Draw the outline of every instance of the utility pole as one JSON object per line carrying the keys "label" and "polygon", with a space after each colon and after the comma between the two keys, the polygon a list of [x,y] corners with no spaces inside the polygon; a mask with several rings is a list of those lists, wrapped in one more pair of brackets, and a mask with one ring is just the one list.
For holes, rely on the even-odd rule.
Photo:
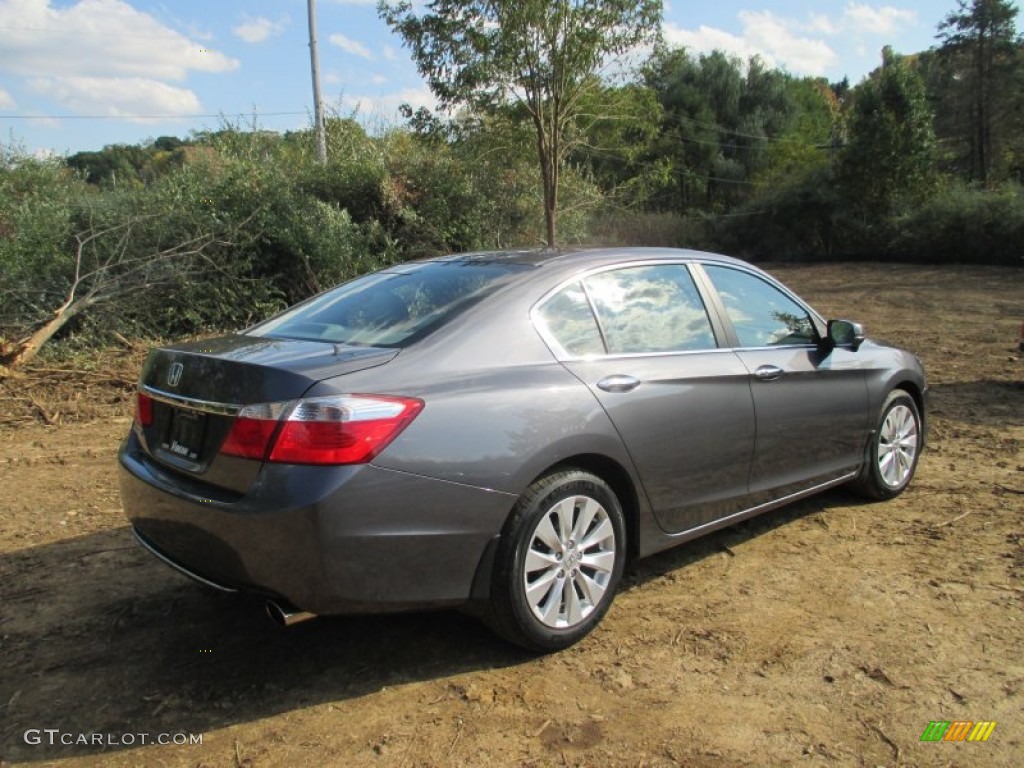
{"label": "utility pole", "polygon": [[315,7],[315,0],[307,0],[308,20],[309,31],[313,93],[314,101],[314,112],[317,160],[321,164],[325,164],[327,159],[326,147],[325,128],[319,72],[319,65],[317,47]]}

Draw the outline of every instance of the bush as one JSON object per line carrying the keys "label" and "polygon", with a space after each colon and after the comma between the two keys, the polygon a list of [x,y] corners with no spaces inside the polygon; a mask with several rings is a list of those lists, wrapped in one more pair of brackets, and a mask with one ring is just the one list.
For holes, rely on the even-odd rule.
{"label": "bush", "polygon": [[833,182],[831,170],[826,166],[806,170],[776,186],[762,188],[751,200],[731,213],[717,218],[713,221],[712,238],[716,249],[757,260],[776,259],[800,260],[837,258],[849,253],[856,228],[850,220]]}
{"label": "bush", "polygon": [[943,190],[919,208],[892,222],[893,235],[890,250],[895,256],[906,260],[933,263],[982,263],[1024,266],[1019,243],[1024,242],[1024,188],[1015,183],[1007,183],[995,188],[984,189],[955,184]]}
{"label": "bush", "polygon": [[594,216],[591,227],[592,234],[591,241],[598,245],[611,246],[638,246],[692,248],[705,248],[707,240],[707,220],[698,216],[683,217],[676,214],[625,210],[605,210]]}

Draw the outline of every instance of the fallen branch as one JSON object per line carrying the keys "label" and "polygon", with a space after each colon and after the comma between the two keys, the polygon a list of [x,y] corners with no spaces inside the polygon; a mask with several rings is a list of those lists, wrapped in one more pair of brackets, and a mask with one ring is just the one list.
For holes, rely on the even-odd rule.
{"label": "fallen branch", "polygon": [[113,338],[120,344],[129,350],[134,351],[139,348],[139,345],[123,336],[123,335],[116,331],[112,331]]}
{"label": "fallen branch", "polygon": [[44,368],[31,367],[24,369],[24,373],[29,374],[34,374],[38,373],[47,374],[58,374],[72,376],[76,376],[91,377],[105,381],[110,381],[133,386],[135,382],[109,373],[83,370],[79,369]]}
{"label": "fallen branch", "polygon": [[52,417],[46,410],[43,405],[30,395],[25,395],[25,397],[39,413],[47,425],[54,426],[59,416],[59,412],[56,412]]}
{"label": "fallen branch", "polygon": [[973,513],[973,510],[969,510],[947,521],[935,525],[936,528],[941,527],[948,526],[960,520]]}
{"label": "fallen branch", "polygon": [[1024,495],[1024,490],[1012,488],[995,483],[995,487],[1007,492],[1019,495]]}
{"label": "fallen branch", "polygon": [[866,727],[876,732],[883,741],[894,751],[895,761],[898,764],[901,757],[901,749],[892,739],[883,732],[879,726],[861,720],[861,723]]}

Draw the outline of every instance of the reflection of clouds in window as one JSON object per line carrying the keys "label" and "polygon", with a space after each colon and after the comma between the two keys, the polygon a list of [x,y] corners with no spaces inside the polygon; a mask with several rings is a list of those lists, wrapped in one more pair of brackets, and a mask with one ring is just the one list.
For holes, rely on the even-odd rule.
{"label": "reflection of clouds in window", "polygon": [[742,302],[736,295],[726,291],[718,290],[719,294],[728,309],[729,315],[734,324],[747,325],[753,323],[753,317],[743,310],[743,306]]}
{"label": "reflection of clouds in window", "polygon": [[603,354],[605,349],[587,299],[579,283],[575,283],[562,291],[543,305],[539,314],[549,333],[568,354],[581,356],[595,354]]}
{"label": "reflection of clouds in window", "polygon": [[686,268],[679,265],[623,269],[601,273],[587,278],[586,284],[601,320],[611,352],[627,353],[680,351],[715,348],[715,342],[705,310]]}

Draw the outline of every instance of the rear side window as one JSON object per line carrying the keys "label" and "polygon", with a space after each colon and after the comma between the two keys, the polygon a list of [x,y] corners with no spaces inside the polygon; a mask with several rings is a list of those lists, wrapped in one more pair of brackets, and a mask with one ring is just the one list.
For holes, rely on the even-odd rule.
{"label": "rear side window", "polygon": [[679,264],[630,267],[596,273],[566,287],[540,307],[538,316],[549,336],[570,356],[612,354],[661,353],[714,349],[716,342],[707,313],[687,267]]}
{"label": "rear side window", "polygon": [[532,269],[531,265],[465,260],[453,260],[401,265],[353,280],[295,307],[249,331],[255,335],[367,346],[402,347],[438,328],[466,309],[497,290],[523,271]]}
{"label": "rear side window", "polygon": [[616,354],[688,351],[714,349],[716,342],[706,310],[686,266],[677,264],[627,268],[599,273],[586,278],[584,282],[595,309],[606,340],[609,353]]}
{"label": "rear side window", "polygon": [[539,311],[539,317],[549,333],[568,354],[575,356],[582,356],[604,354],[605,348],[595,318],[581,284],[577,282],[567,287],[543,304]]}
{"label": "rear side window", "polygon": [[816,339],[813,324],[807,311],[775,286],[749,273],[726,267],[705,265],[704,268],[724,304],[742,347],[782,346],[816,344]]}

